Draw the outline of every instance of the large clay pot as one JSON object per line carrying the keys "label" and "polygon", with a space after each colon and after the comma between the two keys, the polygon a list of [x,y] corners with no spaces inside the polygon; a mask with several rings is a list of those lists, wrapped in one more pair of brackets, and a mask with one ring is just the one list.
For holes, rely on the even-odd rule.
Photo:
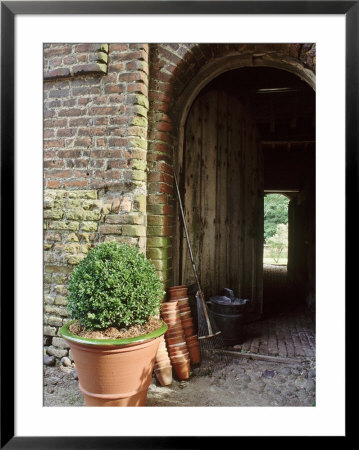
{"label": "large clay pot", "polygon": [[149,386],[152,380],[152,374],[156,355],[159,345],[161,336],[166,332],[167,327],[164,322],[160,328],[148,334],[137,337],[124,339],[90,339],[74,335],[68,330],[72,322],[69,322],[60,329],[60,334],[68,343],[72,352],[79,380],[79,387],[84,396],[86,406],[145,406]]}

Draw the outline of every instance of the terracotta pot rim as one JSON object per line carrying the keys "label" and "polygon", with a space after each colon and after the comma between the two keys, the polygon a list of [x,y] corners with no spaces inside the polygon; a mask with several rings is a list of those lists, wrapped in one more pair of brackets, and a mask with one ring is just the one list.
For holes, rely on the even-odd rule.
{"label": "terracotta pot rim", "polygon": [[60,336],[68,341],[80,344],[91,346],[99,346],[103,347],[116,346],[129,346],[144,342],[149,341],[164,335],[168,328],[167,324],[163,320],[161,326],[157,329],[147,334],[134,337],[130,338],[112,339],[99,339],[87,338],[79,336],[72,334],[69,330],[70,325],[74,323],[75,319],[63,325],[60,329]]}

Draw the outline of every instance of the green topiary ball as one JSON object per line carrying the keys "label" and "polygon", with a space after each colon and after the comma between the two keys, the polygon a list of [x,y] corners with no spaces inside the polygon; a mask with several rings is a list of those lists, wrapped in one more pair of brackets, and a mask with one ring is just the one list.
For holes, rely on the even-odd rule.
{"label": "green topiary ball", "polygon": [[138,324],[141,325],[147,322],[149,318],[159,313],[161,303],[164,293],[162,284],[153,265],[136,247],[111,241],[100,244],[91,250],[87,255],[75,268],[72,273],[69,284],[68,309],[72,318],[78,320],[81,326],[89,330],[98,330],[113,327],[121,328]]}

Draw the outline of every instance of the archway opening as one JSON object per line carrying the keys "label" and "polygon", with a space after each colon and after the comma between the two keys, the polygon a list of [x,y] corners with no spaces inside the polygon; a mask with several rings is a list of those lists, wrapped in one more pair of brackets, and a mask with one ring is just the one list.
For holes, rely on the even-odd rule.
{"label": "archway opening", "polygon": [[[217,77],[205,86],[194,101],[188,114],[184,134],[183,150],[177,163],[181,190],[186,212],[186,218],[202,284],[208,297],[224,287],[232,288],[238,296],[249,297],[253,300],[254,316],[267,311],[277,311],[288,304],[288,290],[279,289],[274,302],[263,291],[263,192],[285,192],[289,197],[288,280],[297,294],[290,304],[310,302],[315,298],[315,257],[315,113],[315,95],[311,87],[297,76],[284,70],[267,67],[247,67],[228,71]],[[180,283],[188,283],[192,278],[192,271],[180,223],[177,232],[178,239],[174,261],[175,278]]]}

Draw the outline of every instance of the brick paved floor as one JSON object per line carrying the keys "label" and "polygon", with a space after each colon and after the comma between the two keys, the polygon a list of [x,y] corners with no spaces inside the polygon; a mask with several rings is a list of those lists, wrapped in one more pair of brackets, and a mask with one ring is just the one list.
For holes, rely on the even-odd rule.
{"label": "brick paved floor", "polygon": [[285,358],[308,357],[312,358],[315,357],[315,313],[306,311],[304,307],[298,304],[298,299],[293,292],[287,280],[287,275],[286,266],[273,266],[265,265],[264,270],[264,314],[262,319],[245,325],[245,338],[244,343],[234,346],[234,350],[244,353],[249,353],[261,355],[275,356]]}

